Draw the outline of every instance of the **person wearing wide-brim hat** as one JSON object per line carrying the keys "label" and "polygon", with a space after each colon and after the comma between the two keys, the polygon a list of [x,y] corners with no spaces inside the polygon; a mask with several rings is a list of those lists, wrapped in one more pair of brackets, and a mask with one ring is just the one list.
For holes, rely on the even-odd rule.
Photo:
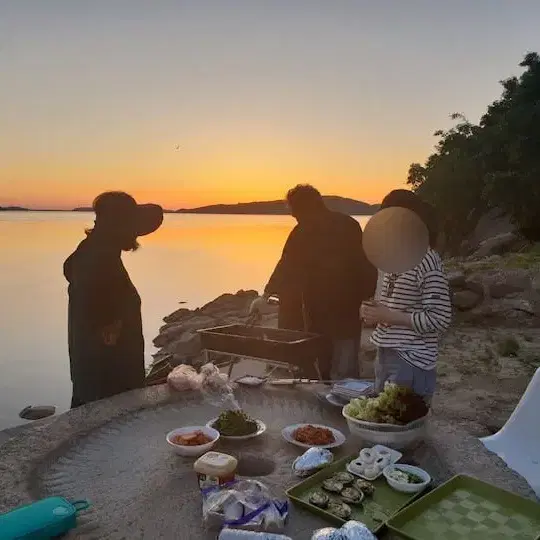
{"label": "person wearing wide-brim hat", "polygon": [[141,299],[122,262],[121,251],[135,251],[139,246],[136,238],[155,232],[163,223],[163,211],[160,206],[151,204],[140,205],[126,192],[108,192],[100,195],[95,199],[93,206],[96,216],[94,228],[86,231],[87,236],[64,263],[64,274],[69,283],[68,335],[71,376],[73,385],[72,408],[143,386],[145,382],[144,349],[141,314]]}

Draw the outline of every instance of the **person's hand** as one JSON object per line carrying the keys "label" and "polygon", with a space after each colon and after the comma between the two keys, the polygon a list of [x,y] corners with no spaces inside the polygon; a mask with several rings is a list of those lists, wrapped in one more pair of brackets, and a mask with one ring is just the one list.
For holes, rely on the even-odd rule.
{"label": "person's hand", "polygon": [[362,303],[361,310],[361,318],[370,326],[375,326],[378,324],[386,325],[391,324],[392,317],[394,312],[385,306],[378,304],[375,302]]}
{"label": "person's hand", "polygon": [[102,329],[102,335],[103,343],[108,346],[112,346],[116,345],[121,331],[122,325],[122,321],[115,321],[115,322],[107,326]]}
{"label": "person's hand", "polygon": [[375,302],[362,303],[361,310],[361,317],[367,324],[373,326],[377,325],[388,326],[402,326],[408,328],[413,328],[412,317],[410,313],[391,309]]}

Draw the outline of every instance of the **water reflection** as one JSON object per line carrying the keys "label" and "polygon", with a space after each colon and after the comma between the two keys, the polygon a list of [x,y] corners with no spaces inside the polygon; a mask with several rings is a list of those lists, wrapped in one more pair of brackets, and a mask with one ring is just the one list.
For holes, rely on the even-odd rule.
{"label": "water reflection", "polygon": [[[28,404],[55,404],[62,410],[69,405],[70,389],[67,349],[67,285],[62,274],[62,263],[83,237],[85,228],[92,226],[93,214],[44,212],[36,213],[0,213],[0,271],[3,278],[0,282],[0,341],[2,345],[0,352],[0,429],[19,422],[16,414]],[[147,362],[153,350],[151,341],[162,324],[162,317],[178,308],[180,301],[187,301],[187,307],[200,306],[224,292],[235,292],[240,289],[262,289],[280,255],[285,240],[295,221],[287,216],[234,216],[166,215],[163,227],[154,234],[141,240],[142,248],[136,253],[124,255],[124,261],[142,297],[144,330],[147,346]]]}

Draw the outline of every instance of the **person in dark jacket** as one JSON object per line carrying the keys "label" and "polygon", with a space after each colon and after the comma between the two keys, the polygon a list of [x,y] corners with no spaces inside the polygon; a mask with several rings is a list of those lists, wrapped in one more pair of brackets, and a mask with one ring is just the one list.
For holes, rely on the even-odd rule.
{"label": "person in dark jacket", "polygon": [[121,192],[106,192],[95,198],[93,206],[96,216],[94,228],[88,231],[86,237],[64,263],[64,275],[69,283],[68,334],[71,378],[73,385],[72,408],[143,386],[145,381],[144,348],[141,314],[141,299],[123,264],[121,256],[122,251],[135,251],[138,247],[137,237],[151,233],[158,229],[163,220],[163,209],[157,205],[138,205],[131,195]]}
{"label": "person in dark jacket", "polygon": [[282,255],[265,289],[264,295],[253,303],[252,311],[264,309],[264,304],[271,295],[279,296],[280,306],[278,324],[280,328],[295,330],[305,330],[323,335],[326,339],[327,350],[319,360],[322,378],[340,379],[359,376],[358,354],[361,331],[360,307],[363,301],[374,296],[377,280],[377,271],[366,258],[362,245],[362,230],[358,222],[351,217],[328,209],[319,191],[309,185],[299,185],[289,191],[286,199],[297,224],[287,239]]}

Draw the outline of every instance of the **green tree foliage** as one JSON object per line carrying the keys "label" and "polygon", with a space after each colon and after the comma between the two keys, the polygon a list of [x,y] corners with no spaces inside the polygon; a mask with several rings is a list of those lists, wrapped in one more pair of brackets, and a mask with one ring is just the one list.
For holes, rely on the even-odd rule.
{"label": "green tree foliage", "polygon": [[520,65],[525,69],[520,78],[514,77],[502,81],[503,91],[501,98],[490,105],[478,125],[472,124],[461,114],[451,115],[457,125],[446,131],[439,131],[434,134],[439,138],[434,154],[430,155],[424,165],[414,163],[409,167],[408,182],[417,193],[434,205],[437,210],[445,240],[445,248],[451,252],[457,251],[463,240],[472,232],[481,216],[492,207],[508,214],[525,235],[534,240],[540,239],[540,155],[540,56],[536,53],[528,53]]}

